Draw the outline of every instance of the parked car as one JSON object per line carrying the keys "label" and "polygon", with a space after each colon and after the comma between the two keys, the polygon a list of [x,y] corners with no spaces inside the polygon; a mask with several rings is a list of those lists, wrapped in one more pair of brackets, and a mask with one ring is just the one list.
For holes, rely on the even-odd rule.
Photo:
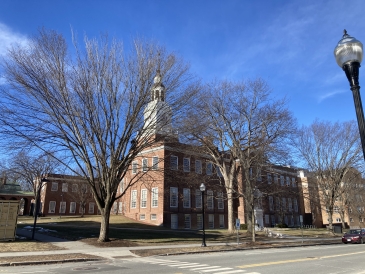
{"label": "parked car", "polygon": [[365,229],[351,229],[346,233],[344,234],[342,238],[342,242],[345,244],[350,243],[359,243],[363,244],[365,240]]}

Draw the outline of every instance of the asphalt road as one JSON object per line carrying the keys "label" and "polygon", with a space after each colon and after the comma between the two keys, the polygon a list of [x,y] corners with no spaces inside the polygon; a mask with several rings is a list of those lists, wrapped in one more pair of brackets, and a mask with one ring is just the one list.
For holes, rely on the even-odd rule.
{"label": "asphalt road", "polygon": [[0,267],[0,273],[28,274],[39,273],[46,273],[50,274],[59,273],[72,273],[79,274],[83,273],[118,274],[130,274],[145,273],[152,274],[156,273],[161,274],[192,274],[196,273],[227,274],[276,274],[291,273],[300,274],[304,273],[329,274],[342,273],[365,274],[365,245],[354,244],[348,245],[338,244],[340,245],[311,246],[305,247],[252,250],[229,252],[207,253],[172,256],[136,258],[117,258],[113,260],[100,262],[80,263],[71,263],[55,265],[46,265],[15,267]]}

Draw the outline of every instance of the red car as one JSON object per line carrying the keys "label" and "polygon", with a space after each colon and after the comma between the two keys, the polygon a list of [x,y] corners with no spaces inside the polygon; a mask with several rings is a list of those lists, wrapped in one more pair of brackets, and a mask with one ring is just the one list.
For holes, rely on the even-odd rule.
{"label": "red car", "polygon": [[345,244],[350,243],[359,243],[363,244],[365,240],[365,229],[351,229],[346,233],[344,234],[342,238],[342,242]]}

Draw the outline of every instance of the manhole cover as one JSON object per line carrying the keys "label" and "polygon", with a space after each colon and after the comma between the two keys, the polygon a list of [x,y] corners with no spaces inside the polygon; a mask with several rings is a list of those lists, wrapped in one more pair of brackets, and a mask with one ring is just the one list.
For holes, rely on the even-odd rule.
{"label": "manhole cover", "polygon": [[72,269],[75,271],[87,271],[100,269],[96,267],[79,267],[77,268]]}

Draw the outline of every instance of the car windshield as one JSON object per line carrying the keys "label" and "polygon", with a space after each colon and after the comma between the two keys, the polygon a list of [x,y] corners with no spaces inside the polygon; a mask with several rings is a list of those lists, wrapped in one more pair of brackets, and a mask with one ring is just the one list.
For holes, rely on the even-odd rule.
{"label": "car windshield", "polygon": [[360,234],[361,230],[349,230],[349,234]]}

